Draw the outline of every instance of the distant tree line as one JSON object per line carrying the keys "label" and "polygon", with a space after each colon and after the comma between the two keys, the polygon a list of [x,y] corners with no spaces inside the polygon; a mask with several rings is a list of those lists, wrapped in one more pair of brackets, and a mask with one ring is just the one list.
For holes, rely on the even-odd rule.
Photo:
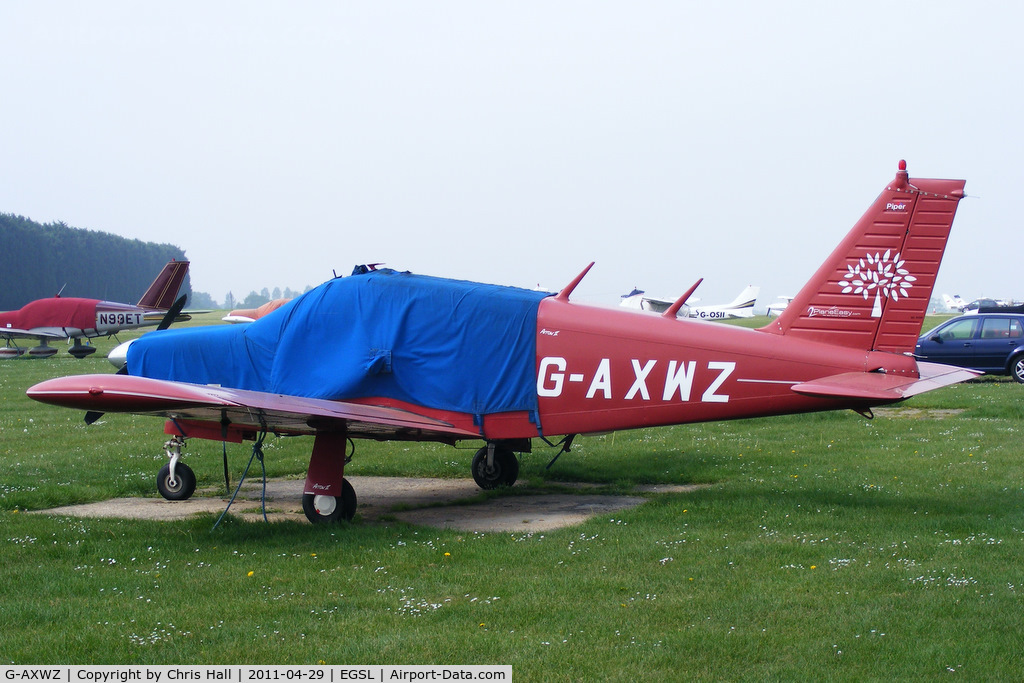
{"label": "distant tree line", "polygon": [[[185,260],[185,253],[180,247],[126,238],[108,233],[71,227],[62,222],[41,224],[17,215],[0,213],[0,310],[14,310],[35,299],[55,296],[58,292],[67,297],[84,297],[130,303],[136,303],[165,264],[172,259]],[[179,293],[191,295],[191,280],[187,275]]]}
{"label": "distant tree line", "polygon": [[312,286],[307,286],[302,292],[288,288],[282,290],[278,286],[271,290],[264,288],[259,292],[253,290],[243,299],[237,299],[230,290],[226,295],[223,303],[218,302],[209,293],[197,291],[193,293],[190,306],[194,308],[203,309],[210,308],[215,309],[222,308],[228,310],[239,308],[255,308],[274,299],[293,299],[310,290]]}
{"label": "distant tree line", "polygon": [[[0,311],[17,309],[32,300],[55,296],[58,292],[67,297],[83,297],[130,303],[136,303],[163,266],[172,259],[186,260],[184,249],[174,245],[146,242],[97,231],[71,227],[62,222],[41,224],[19,215],[0,213]],[[274,299],[297,297],[303,293],[289,288],[253,291],[239,300],[229,291],[222,303],[206,292],[192,291],[191,278],[188,274],[179,293],[189,296],[187,307],[195,309],[212,309],[255,308]]]}

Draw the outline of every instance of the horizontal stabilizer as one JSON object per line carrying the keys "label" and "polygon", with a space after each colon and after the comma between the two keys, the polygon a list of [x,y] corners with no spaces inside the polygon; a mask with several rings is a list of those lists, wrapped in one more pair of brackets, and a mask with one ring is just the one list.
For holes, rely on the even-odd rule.
{"label": "horizontal stabilizer", "polygon": [[871,372],[856,372],[844,373],[794,385],[791,389],[801,394],[820,397],[858,399],[872,401],[896,401],[952,384],[969,380],[983,373],[957,367],[931,363],[918,362],[919,377]]}
{"label": "horizontal stabilizer", "polygon": [[[146,323],[150,324],[162,322],[166,316],[166,312],[157,310],[155,311],[144,313],[144,319]],[[171,322],[176,323],[187,322],[192,319],[191,313],[180,313],[175,316]]]}

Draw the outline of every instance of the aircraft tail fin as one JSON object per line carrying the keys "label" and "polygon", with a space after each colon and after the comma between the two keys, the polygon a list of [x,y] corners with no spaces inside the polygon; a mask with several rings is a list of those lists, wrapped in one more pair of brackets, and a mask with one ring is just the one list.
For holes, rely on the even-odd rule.
{"label": "aircraft tail fin", "polygon": [[723,307],[731,312],[735,315],[742,317],[752,317],[754,308],[759,292],[759,286],[748,285],[732,302]]}
{"label": "aircraft tail fin", "polygon": [[958,294],[954,294],[952,297],[947,294],[943,294],[943,301],[948,308],[962,312],[967,305]]}
{"label": "aircraft tail fin", "polygon": [[142,308],[166,310],[171,308],[187,273],[190,263],[189,261],[177,261],[173,260],[167,263],[157,277],[143,295],[137,305]]}
{"label": "aircraft tail fin", "polygon": [[959,200],[964,197],[965,180],[909,179],[905,162],[901,160],[897,174],[809,281],[779,316],[761,331],[800,337],[859,349],[905,353],[912,352],[918,339]]}

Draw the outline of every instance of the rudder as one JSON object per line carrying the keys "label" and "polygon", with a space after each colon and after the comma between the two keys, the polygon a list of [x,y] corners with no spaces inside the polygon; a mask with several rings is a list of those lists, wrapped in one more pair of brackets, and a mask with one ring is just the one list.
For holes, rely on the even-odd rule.
{"label": "rudder", "polygon": [[754,307],[761,287],[753,285],[748,285],[734,300],[725,306],[725,308],[736,311],[747,313],[752,317]]}
{"label": "rudder", "polygon": [[172,306],[187,273],[190,263],[189,261],[178,261],[172,260],[166,264],[139,301],[137,305],[142,308],[167,310]]}
{"label": "rudder", "polygon": [[766,332],[796,336],[861,349],[902,353],[913,351],[923,323],[959,200],[964,196],[965,180],[910,179],[902,160],[895,179],[889,184],[810,280],[776,320],[761,329]]}

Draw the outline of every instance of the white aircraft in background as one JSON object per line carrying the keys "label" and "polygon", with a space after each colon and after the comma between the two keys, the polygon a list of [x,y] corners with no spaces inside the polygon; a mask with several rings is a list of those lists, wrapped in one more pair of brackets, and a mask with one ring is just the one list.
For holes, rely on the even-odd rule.
{"label": "white aircraft in background", "polygon": [[1012,300],[981,298],[974,300],[967,304],[961,312],[966,315],[982,313],[1024,313],[1024,305]]}
{"label": "white aircraft in background", "polygon": [[622,300],[620,305],[624,307],[662,313],[672,305],[675,300],[666,298],[654,297],[645,296],[645,291],[634,288],[630,293],[621,296]]}
{"label": "white aircraft in background", "polygon": [[1024,312],[1024,306],[1015,301],[1009,300],[985,298],[976,299],[969,302],[964,301],[959,295],[950,296],[944,293],[942,296],[944,304],[949,308],[963,314],[972,314],[988,312],[1019,313]]}
{"label": "white aircraft in background", "polygon": [[[700,280],[689,291],[678,308],[679,317],[698,318],[708,320],[719,320],[729,318],[746,318],[753,317],[753,310],[759,290],[758,286],[749,285],[731,302],[727,304],[699,306],[688,306],[684,303],[700,282]],[[621,305],[625,307],[662,313],[674,305],[680,303],[678,299],[659,298],[646,296],[643,290],[635,289],[627,295],[623,295]]]}
{"label": "white aircraft in background", "polygon": [[943,294],[942,297],[945,304],[948,308],[956,310],[959,312],[963,312],[968,305],[958,294],[951,296],[947,294]]}
{"label": "white aircraft in background", "polygon": [[777,297],[779,300],[768,305],[767,314],[770,317],[778,317],[794,297],[781,295]]}

